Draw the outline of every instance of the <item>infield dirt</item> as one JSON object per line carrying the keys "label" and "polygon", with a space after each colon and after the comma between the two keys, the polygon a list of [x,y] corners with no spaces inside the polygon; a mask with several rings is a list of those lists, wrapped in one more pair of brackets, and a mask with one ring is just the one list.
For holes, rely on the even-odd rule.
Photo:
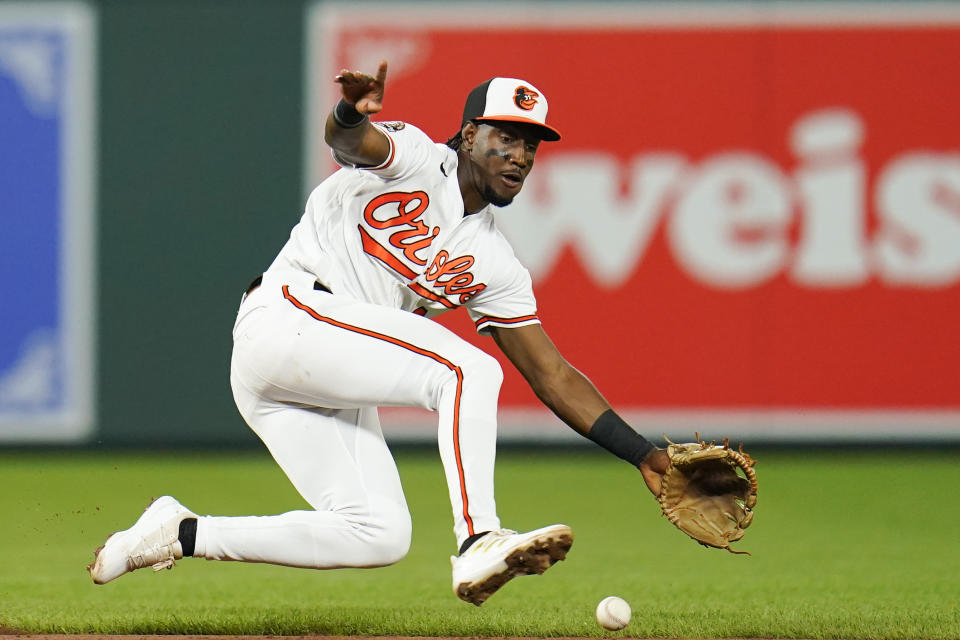
{"label": "infield dirt", "polygon": [[[414,637],[396,636],[268,636],[192,635],[91,635],[49,634],[45,635],[29,634],[19,634],[8,629],[0,628],[0,635],[12,636],[24,640],[142,640],[162,638],[164,640],[414,640]],[[487,640],[486,638],[474,636],[472,637],[416,637],[415,640]],[[515,637],[502,637],[497,640],[546,640],[541,638]],[[548,640],[596,640],[591,638],[557,637]],[[623,640],[651,640],[618,635],[613,637]],[[724,639],[728,640],[761,640],[759,639]]]}

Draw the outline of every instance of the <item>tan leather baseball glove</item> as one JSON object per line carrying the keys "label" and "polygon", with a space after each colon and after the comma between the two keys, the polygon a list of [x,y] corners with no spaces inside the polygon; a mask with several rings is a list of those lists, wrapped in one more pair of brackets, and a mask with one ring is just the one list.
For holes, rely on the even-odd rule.
{"label": "tan leather baseball glove", "polygon": [[730,549],[730,543],[741,539],[753,518],[753,509],[757,501],[757,479],[754,469],[755,461],[741,449],[730,449],[728,440],[722,446],[703,442],[680,444],[670,443],[667,450],[670,462],[662,481],[661,489],[657,499],[666,517],[681,530],[696,541],[706,546],[726,549],[733,553],[749,553]]}

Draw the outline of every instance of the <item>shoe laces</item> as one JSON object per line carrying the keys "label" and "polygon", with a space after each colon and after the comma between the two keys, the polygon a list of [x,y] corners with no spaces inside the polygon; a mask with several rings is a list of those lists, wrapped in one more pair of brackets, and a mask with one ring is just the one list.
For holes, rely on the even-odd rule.
{"label": "shoe laces", "polygon": [[172,543],[167,545],[156,544],[139,551],[128,558],[128,568],[130,571],[151,565],[155,571],[159,571],[165,568],[172,568],[175,564],[175,552]]}
{"label": "shoe laces", "polygon": [[489,551],[496,547],[501,545],[511,536],[517,535],[518,532],[510,529],[500,529],[492,531],[478,540],[468,549],[466,553],[475,552],[480,552]]}

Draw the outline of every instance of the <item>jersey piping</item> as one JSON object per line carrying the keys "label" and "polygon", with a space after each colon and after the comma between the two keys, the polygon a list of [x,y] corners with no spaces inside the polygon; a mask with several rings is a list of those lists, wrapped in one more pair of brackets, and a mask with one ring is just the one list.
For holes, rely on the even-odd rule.
{"label": "jersey piping", "polygon": [[514,318],[502,318],[487,316],[482,317],[475,321],[475,326],[478,332],[489,326],[503,326],[507,327],[516,326],[521,326],[525,324],[532,324],[539,323],[539,317],[535,314],[532,314]]}

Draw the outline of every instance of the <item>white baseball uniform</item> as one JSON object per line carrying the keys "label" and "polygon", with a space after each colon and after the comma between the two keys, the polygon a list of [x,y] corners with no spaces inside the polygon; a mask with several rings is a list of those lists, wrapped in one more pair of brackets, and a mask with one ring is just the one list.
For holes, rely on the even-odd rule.
{"label": "white baseball uniform", "polygon": [[380,566],[400,560],[408,549],[412,525],[395,464],[383,439],[377,412],[378,406],[411,406],[436,410],[439,415],[438,444],[449,490],[458,545],[475,532],[498,529],[493,487],[497,404],[502,372],[496,360],[425,317],[464,305],[480,332],[493,326],[514,327],[538,322],[530,277],[494,224],[491,206],[466,216],[457,178],[457,153],[407,123],[377,123],[390,141],[390,156],[381,166],[367,169],[342,168],[317,187],[309,197],[304,215],[258,287],[242,300],[234,330],[231,382],[237,407],[313,510],[258,517],[200,517],[194,556],[319,568]]}

